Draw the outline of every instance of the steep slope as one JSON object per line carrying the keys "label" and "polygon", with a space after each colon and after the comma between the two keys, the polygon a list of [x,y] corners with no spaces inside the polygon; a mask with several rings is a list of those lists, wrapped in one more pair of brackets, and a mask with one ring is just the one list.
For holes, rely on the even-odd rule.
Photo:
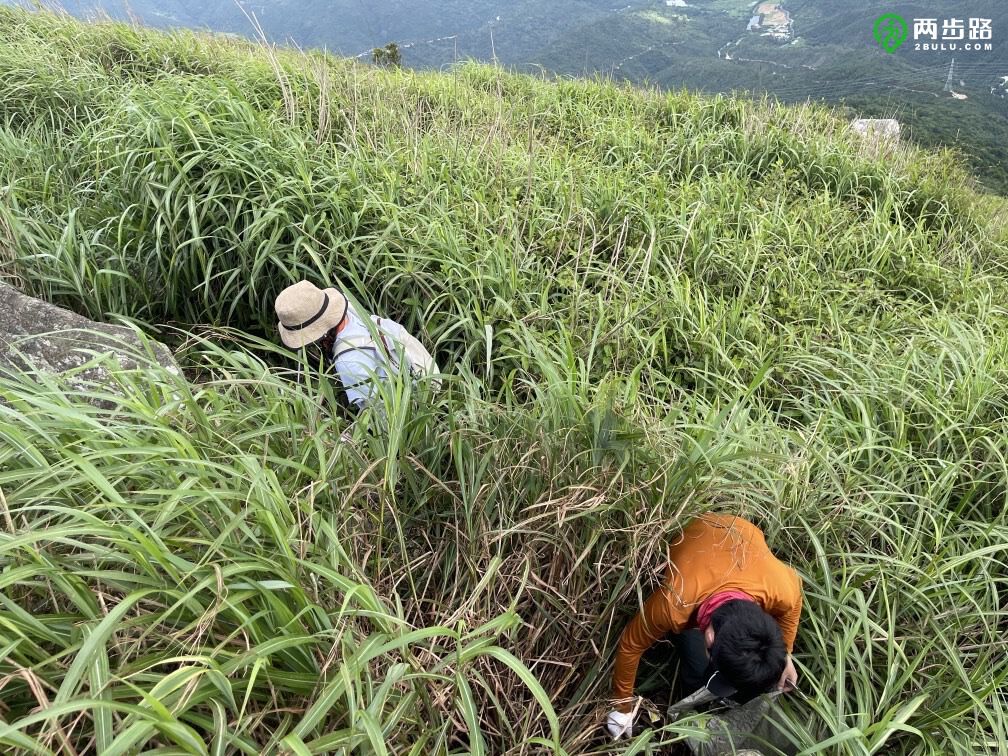
{"label": "steep slope", "polygon": [[[195,34],[158,32],[0,8],[0,275],[4,281],[98,319],[131,322],[175,345],[187,382],[155,366],[116,370],[115,355],[94,355],[117,374],[116,393],[97,385],[83,395],[70,378],[0,375],[0,745],[16,753],[167,751],[189,753],[610,753],[623,747],[600,737],[618,632],[658,580],[667,542],[688,518],[713,509],[751,517],[803,579],[805,598],[796,651],[803,695],[783,697],[780,716],[795,750],[923,754],[1005,751],[1008,436],[1008,330],[1005,226],[951,155],[864,141],[827,110],[577,81],[552,82],[472,64],[445,73],[381,70],[356,61]],[[340,407],[336,385],[275,344],[273,296],[299,277],[342,286],[365,306],[394,317],[431,345],[447,374],[440,394],[400,381],[381,399],[381,411],[353,418]],[[697,728],[695,719],[645,731],[630,748],[664,749]],[[644,711],[668,694],[667,669],[649,662],[637,681]]]}

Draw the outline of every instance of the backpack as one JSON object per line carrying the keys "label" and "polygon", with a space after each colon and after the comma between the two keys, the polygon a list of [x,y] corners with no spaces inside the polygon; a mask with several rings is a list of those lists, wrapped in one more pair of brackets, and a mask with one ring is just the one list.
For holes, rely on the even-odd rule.
{"label": "backpack", "polygon": [[[385,357],[393,371],[398,372],[401,367],[400,355],[405,358],[407,366],[415,379],[430,374],[438,374],[439,370],[432,356],[420,341],[407,332],[400,325],[398,334],[393,333],[391,327],[384,325],[381,318],[371,314],[371,319],[375,326],[374,333],[377,339],[370,334],[340,340],[333,350],[332,357],[334,361],[342,354],[357,349],[373,349]],[[436,391],[440,389],[441,381],[433,378],[432,383]]]}
{"label": "backpack", "polygon": [[775,691],[756,697],[744,704],[737,704],[723,699],[719,700],[704,687],[695,693],[668,707],[666,720],[673,723],[690,710],[695,710],[712,702],[716,705],[705,725],[706,735],[701,737],[690,736],[685,740],[693,756],[709,756],[727,753],[763,753],[762,748],[771,747],[775,754],[794,754],[797,750],[785,733],[787,728],[782,724],[774,724],[781,720],[775,702],[781,691]]}

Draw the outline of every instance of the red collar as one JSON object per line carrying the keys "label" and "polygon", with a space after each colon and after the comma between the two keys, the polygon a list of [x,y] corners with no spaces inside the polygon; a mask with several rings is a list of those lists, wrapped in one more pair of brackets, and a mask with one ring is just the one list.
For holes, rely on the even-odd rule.
{"label": "red collar", "polygon": [[702,633],[705,632],[710,623],[710,617],[713,612],[722,605],[731,600],[742,600],[756,602],[753,598],[744,592],[735,590],[722,591],[724,592],[715,593],[702,602],[697,612],[697,622]]}

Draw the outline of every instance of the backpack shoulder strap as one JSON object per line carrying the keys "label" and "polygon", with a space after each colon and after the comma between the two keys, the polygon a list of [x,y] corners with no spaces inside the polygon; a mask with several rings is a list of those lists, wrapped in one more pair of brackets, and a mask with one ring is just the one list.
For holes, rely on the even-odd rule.
{"label": "backpack shoulder strap", "polygon": [[378,349],[368,334],[363,335],[349,338],[339,339],[334,346],[332,352],[332,358],[334,361],[340,356],[351,351],[365,349]]}
{"label": "backpack shoulder strap", "polygon": [[398,369],[398,360],[395,354],[396,350],[394,343],[390,347],[389,340],[389,336],[385,331],[380,317],[373,315],[372,318],[377,327],[377,331],[384,354],[391,364]]}
{"label": "backpack shoulder strap", "polygon": [[379,338],[377,342],[367,333],[352,337],[338,339],[332,351],[332,358],[334,362],[342,355],[351,351],[369,349],[373,350],[386,359],[394,369],[398,369],[398,361],[393,349],[389,345],[387,336],[381,327],[381,319],[376,316],[371,316],[376,325]]}

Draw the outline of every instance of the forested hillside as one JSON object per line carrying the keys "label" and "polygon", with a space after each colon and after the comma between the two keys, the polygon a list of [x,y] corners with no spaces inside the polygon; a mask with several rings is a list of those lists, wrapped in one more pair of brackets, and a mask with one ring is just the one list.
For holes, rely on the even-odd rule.
{"label": "forested hillside", "polygon": [[529,60],[545,45],[569,29],[646,3],[650,0],[626,0],[615,5],[607,0],[551,0],[547,3],[518,0],[286,0],[271,3],[227,0],[208,0],[199,4],[182,0],[65,0],[60,7],[79,18],[109,17],[120,20],[137,19],[152,27],[202,29],[235,33],[251,38],[265,37],[269,41],[329,50],[346,56],[367,55],[371,49],[394,42],[402,49],[407,66],[443,68],[457,61],[497,59],[508,64]]}
{"label": "forested hillside", "polygon": [[[777,698],[783,753],[996,754],[1008,752],[1008,389],[1008,228],[992,197],[977,194],[956,155],[864,140],[830,109],[576,80],[550,81],[473,63],[442,72],[376,67],[361,61],[187,32],[173,33],[0,8],[0,282],[103,322],[125,323],[171,346],[184,374],[163,368],[141,350],[132,369],[101,349],[87,356],[115,376],[108,383],[32,367],[0,373],[0,751],[21,754],[666,754],[705,727],[702,714],[647,725],[669,697],[670,668],[649,656],[636,679],[636,738],[614,742],[605,733],[615,649],[623,628],[660,581],[669,542],[691,518],[715,511],[750,518],[802,580],[803,605],[794,652],[800,691]],[[301,278],[340,287],[363,307],[401,322],[435,352],[443,384],[397,376],[359,417],[346,410],[338,382],[277,343],[275,294]]]}

